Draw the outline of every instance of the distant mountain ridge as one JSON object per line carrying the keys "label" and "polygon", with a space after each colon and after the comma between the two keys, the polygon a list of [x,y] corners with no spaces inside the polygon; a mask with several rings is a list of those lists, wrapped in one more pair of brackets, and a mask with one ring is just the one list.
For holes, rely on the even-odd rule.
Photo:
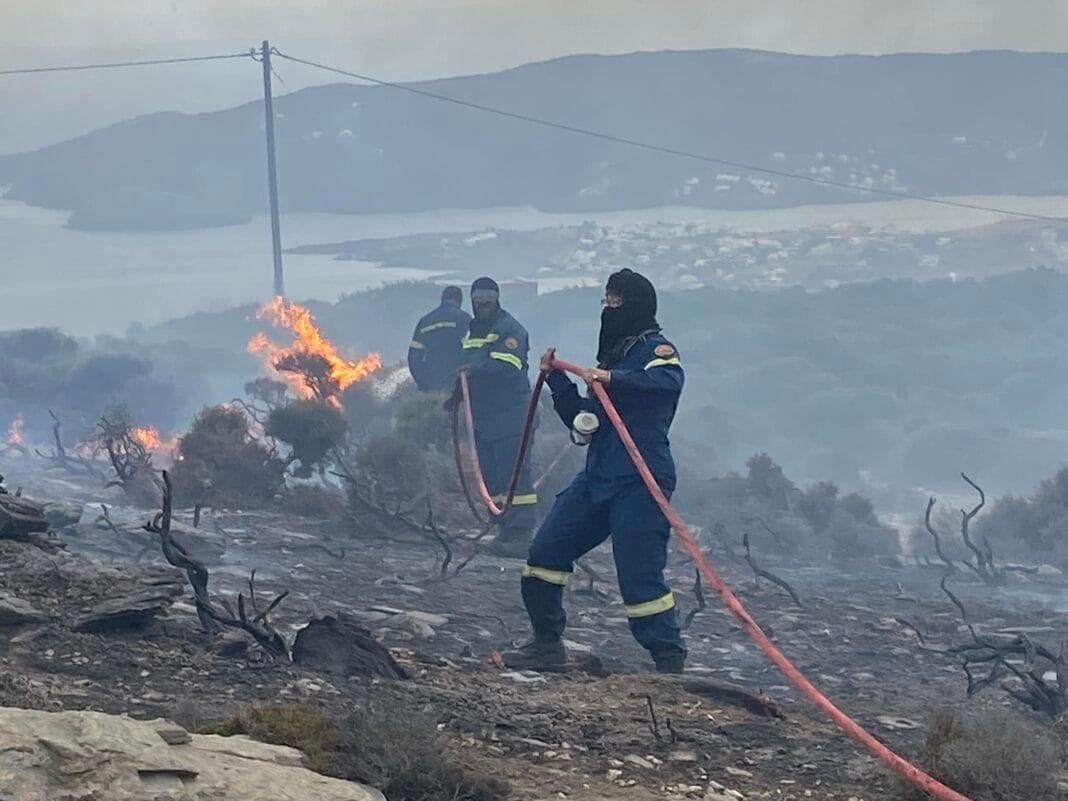
{"label": "distant mountain ridge", "polygon": [[[1068,194],[1068,109],[1059,96],[1068,82],[1068,54],[994,52],[815,57],[743,49],[567,56],[494,73],[420,82],[412,86],[473,102],[683,150],[815,177],[926,194]],[[334,83],[275,98],[282,212],[368,213],[527,205],[550,211],[594,211],[682,204],[714,208],[763,208],[866,199],[864,195],[643,150],[526,123],[387,88]],[[0,157],[0,182],[11,199],[74,212],[72,224],[101,229],[175,228],[232,222],[266,210],[262,102],[254,102],[223,111],[193,115],[165,112],[134,118],[34,152]]]}

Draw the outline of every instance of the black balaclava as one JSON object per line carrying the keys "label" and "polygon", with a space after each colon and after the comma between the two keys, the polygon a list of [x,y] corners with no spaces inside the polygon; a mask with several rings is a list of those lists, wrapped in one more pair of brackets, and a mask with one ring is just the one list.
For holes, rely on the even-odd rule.
{"label": "black balaclava", "polygon": [[621,347],[627,339],[651,330],[660,330],[656,319],[657,301],[655,289],[649,280],[637,272],[625,268],[609,276],[605,292],[622,298],[622,304],[615,308],[605,306],[602,311],[597,360],[603,366],[611,365],[622,357]]}
{"label": "black balaclava", "polygon": [[[469,326],[470,334],[476,337],[481,337],[488,334],[500,313],[499,296],[499,286],[494,280],[488,277],[482,277],[475,280],[472,285],[470,295],[472,303],[473,318]],[[476,303],[481,304],[486,301],[493,301],[493,308],[489,313],[480,315]]]}

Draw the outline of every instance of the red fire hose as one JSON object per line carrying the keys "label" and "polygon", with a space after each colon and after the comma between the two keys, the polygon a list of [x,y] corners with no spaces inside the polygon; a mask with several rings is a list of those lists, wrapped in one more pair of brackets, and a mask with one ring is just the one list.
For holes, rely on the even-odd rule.
{"label": "red fire hose", "polygon": [[[642,479],[706,582],[716,590],[724,604],[738,620],[750,638],[795,687],[852,739],[863,746],[908,782],[940,801],[971,801],[967,797],[946,786],[895,753],[840,710],[810,682],[788,658],[773,644],[706,558],[682,519],[670,504],[649,469],[619,414],[601,383],[593,381],[590,386],[620,437]],[[555,368],[583,377],[586,371],[565,361],[554,359],[553,364]],[[535,389],[537,394],[544,379],[543,372]]]}
{"label": "red fire hose", "polygon": [[[455,459],[460,483],[472,513],[483,523],[487,522],[479,514],[471,496],[463,468],[458,420],[459,410],[463,410],[467,435],[467,444],[477,489],[481,500],[493,517],[504,515],[511,507],[533,431],[533,425],[542,388],[548,374],[540,372],[533,388],[527,411],[522,437],[503,505],[498,506],[489,491],[482,472],[474,436],[474,427],[467,373],[462,370],[459,374],[460,402],[452,407],[452,428]],[[535,484],[535,489],[545,479],[544,474]],[[545,475],[560,461],[558,456]]]}

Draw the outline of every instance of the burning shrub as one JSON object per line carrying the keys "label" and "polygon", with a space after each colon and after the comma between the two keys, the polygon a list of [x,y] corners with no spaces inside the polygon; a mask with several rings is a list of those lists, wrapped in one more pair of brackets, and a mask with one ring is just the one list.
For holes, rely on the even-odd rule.
{"label": "burning shrub", "polygon": [[297,477],[310,477],[315,467],[323,468],[323,463],[331,450],[342,444],[347,428],[345,418],[339,410],[326,402],[316,399],[306,399],[273,409],[267,417],[265,433],[289,445],[292,450],[292,459],[301,462],[296,472]]}
{"label": "burning shrub", "polygon": [[289,346],[282,346],[273,342],[263,333],[258,333],[248,341],[247,350],[251,353],[260,355],[266,366],[287,382],[300,397],[315,397],[323,400],[334,399],[341,391],[378,369],[382,362],[381,355],[373,353],[354,361],[341,357],[334,344],[322,334],[309,308],[276,296],[257,311],[257,318],[268,318],[275,326],[287,329],[295,338]]}
{"label": "burning shrub", "polygon": [[[929,730],[918,756],[919,764],[932,775],[975,801],[1052,801],[1059,797],[1055,775],[1062,765],[1060,748],[1050,735],[1016,715],[1003,710],[992,710],[966,715],[950,710],[936,712],[929,723]],[[919,801],[928,797],[918,790],[909,790],[908,798]]]}
{"label": "burning shrub", "polygon": [[250,436],[248,419],[241,411],[221,406],[207,407],[198,414],[189,432],[179,440],[179,458],[172,472],[176,495],[180,502],[189,505],[198,502],[212,506],[254,506],[267,504],[282,489],[284,464]]}

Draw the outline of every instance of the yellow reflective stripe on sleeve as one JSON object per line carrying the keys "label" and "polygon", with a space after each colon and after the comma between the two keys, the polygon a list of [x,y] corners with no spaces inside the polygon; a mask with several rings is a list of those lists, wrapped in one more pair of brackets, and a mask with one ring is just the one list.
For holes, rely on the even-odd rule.
{"label": "yellow reflective stripe on sleeve", "polygon": [[681,360],[677,357],[665,358],[657,358],[650,361],[646,364],[644,369],[648,370],[649,369],[660,366],[677,365],[681,365]]}
{"label": "yellow reflective stripe on sleeve", "polygon": [[537,567],[528,564],[523,567],[522,576],[525,578],[536,578],[551,584],[562,586],[566,585],[571,574],[570,572],[553,570],[545,568]]}
{"label": "yellow reflective stripe on sleeve", "polygon": [[462,341],[462,347],[465,349],[480,348],[489,343],[495,342],[500,338],[496,333],[491,333],[484,337],[474,338],[466,335]]}
{"label": "yellow reflective stripe on sleeve", "polygon": [[669,610],[675,607],[675,601],[672,591],[654,600],[638,604],[630,605],[624,607],[627,618],[640,618],[655,615]]}
{"label": "yellow reflective stripe on sleeve", "polygon": [[420,329],[418,333],[426,333],[435,330],[447,328],[457,328],[457,321],[444,321],[425,326]]}
{"label": "yellow reflective stripe on sleeve", "polygon": [[490,352],[490,358],[503,361],[513,366],[517,369],[522,370],[522,362],[519,357],[513,354],[498,352]]}
{"label": "yellow reflective stripe on sleeve", "polygon": [[[538,501],[538,497],[536,493],[528,494],[517,494],[513,496],[512,506],[523,505],[535,505]],[[507,495],[496,495],[491,499],[497,504],[503,504],[506,499]]]}
{"label": "yellow reflective stripe on sleeve", "polygon": [[425,349],[426,346],[422,343],[418,341],[413,339],[410,343],[410,348],[419,349]]}

